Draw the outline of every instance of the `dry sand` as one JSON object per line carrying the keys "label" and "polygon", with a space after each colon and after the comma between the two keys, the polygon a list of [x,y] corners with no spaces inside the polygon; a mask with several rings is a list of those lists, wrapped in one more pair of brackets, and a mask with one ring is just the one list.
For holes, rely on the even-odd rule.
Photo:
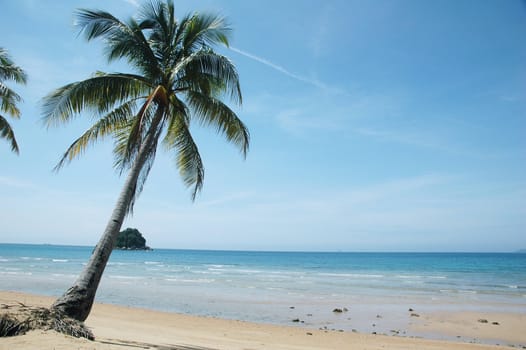
{"label": "dry sand", "polygon": [[[461,349],[509,349],[508,343],[518,347],[526,346],[526,319],[524,314],[507,313],[503,314],[451,313],[420,315],[420,320],[412,326],[420,331],[428,333],[460,336],[464,340],[474,340],[482,342],[486,339],[497,339],[503,346],[488,345],[392,336],[316,330],[295,327],[277,326],[203,317],[199,317],[102,304],[96,304],[86,323],[93,331],[97,341],[91,341],[69,337],[50,331],[33,331],[23,336],[0,338],[0,350],[15,349],[31,349],[128,350],[145,349],[168,350],[202,350],[219,349],[246,350],[269,349],[305,349],[309,350],[326,349],[360,349],[365,350],[388,349],[399,350],[406,349],[433,350],[444,349],[448,350]],[[15,305],[19,303],[34,306],[50,306],[52,298],[16,292],[8,292],[0,291],[0,306],[4,306],[0,312],[6,312],[5,305]],[[478,319],[487,319],[489,323],[480,323]],[[491,324],[498,321],[499,325]]]}

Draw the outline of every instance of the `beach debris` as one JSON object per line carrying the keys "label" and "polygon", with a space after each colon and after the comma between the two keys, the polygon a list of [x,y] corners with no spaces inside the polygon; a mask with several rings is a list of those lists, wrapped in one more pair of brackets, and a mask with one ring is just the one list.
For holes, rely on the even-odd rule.
{"label": "beach debris", "polygon": [[305,316],[311,317],[314,315],[310,313]]}
{"label": "beach debris", "polygon": [[12,315],[8,314],[2,314],[0,317],[0,337],[7,337],[19,335],[23,335],[28,329],[27,322],[21,321]]}
{"label": "beach debris", "polygon": [[295,309],[295,307],[294,306],[290,306],[289,309]]}
{"label": "beach debris", "polygon": [[79,338],[85,338],[91,340],[95,339],[93,334],[90,329],[85,326],[82,322],[75,320],[57,312],[46,308],[31,308],[21,304],[21,307],[11,313],[2,314],[0,317],[0,336],[6,336],[21,335],[30,330],[40,329],[43,330],[51,330]]}
{"label": "beach debris", "polygon": [[344,307],[343,310],[343,312],[348,312],[349,311],[348,308]]}
{"label": "beach debris", "polygon": [[332,312],[335,313],[341,313],[344,311],[340,308],[334,308]]}
{"label": "beach debris", "polygon": [[492,325],[500,325],[499,322],[495,322],[497,321],[493,322],[492,321]]}
{"label": "beach debris", "polygon": [[352,329],[351,332],[355,333],[359,332],[355,329]]}
{"label": "beach debris", "polygon": [[411,313],[410,316],[413,317],[420,317],[420,315],[416,313]]}
{"label": "beach debris", "polygon": [[292,322],[299,323],[300,321],[300,319],[298,318],[296,318],[292,320]]}
{"label": "beach debris", "polygon": [[481,323],[488,323],[488,320],[486,319],[478,319],[478,322]]}
{"label": "beach debris", "polygon": [[409,312],[413,312],[415,310],[413,308],[409,308],[408,310]]}
{"label": "beach debris", "polygon": [[377,313],[376,318],[378,318],[378,319],[382,318],[382,316],[378,314]]}
{"label": "beach debris", "polygon": [[313,334],[314,333],[308,332],[305,334],[312,336]]}
{"label": "beach debris", "polygon": [[370,334],[376,335],[377,333],[378,332],[374,331]]}

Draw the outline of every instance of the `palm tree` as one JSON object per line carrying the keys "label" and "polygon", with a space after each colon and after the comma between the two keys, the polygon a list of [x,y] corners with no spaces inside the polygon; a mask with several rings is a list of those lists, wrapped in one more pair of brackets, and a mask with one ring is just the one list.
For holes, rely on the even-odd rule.
{"label": "palm tree", "polygon": [[[20,111],[17,106],[17,102],[21,102],[21,97],[16,93],[4,84],[4,80],[11,80],[17,83],[25,84],[27,80],[26,74],[20,67],[16,66],[9,56],[6,50],[0,47],[0,113],[6,113],[17,119],[20,117]],[[0,137],[4,138],[11,143],[11,150],[18,154],[19,150],[13,130],[5,117],[0,114]]]}
{"label": "palm tree", "polygon": [[121,173],[127,171],[125,182],[104,232],[85,268],[71,288],[53,304],[52,309],[81,321],[85,320],[90,312],[98,285],[126,215],[132,211],[134,203],[141,191],[154,161],[159,142],[174,156],[176,166],[186,185],[192,188],[192,200],[202,188],[204,173],[201,157],[190,131],[190,123],[194,121],[202,125],[211,126],[246,155],[249,144],[249,132],[238,116],[221,100],[226,97],[241,105],[242,98],[237,71],[229,59],[213,50],[213,45],[222,44],[228,46],[229,27],[224,18],[215,15],[194,13],[177,20],[172,0],[164,2],[156,1],[142,7],[138,17],[122,21],[105,11],[80,9],[77,14],[79,27],[88,41],[97,38],[103,39],[108,60],[126,59],[136,73],[109,73],[97,72],[90,78],[63,86],[45,97],[43,107],[44,120],[48,127],[68,122],[85,110],[93,113],[98,119],[89,129],[71,144],[58,164],[57,169],[83,153],[88,146],[108,136],[114,137],[115,166]]}

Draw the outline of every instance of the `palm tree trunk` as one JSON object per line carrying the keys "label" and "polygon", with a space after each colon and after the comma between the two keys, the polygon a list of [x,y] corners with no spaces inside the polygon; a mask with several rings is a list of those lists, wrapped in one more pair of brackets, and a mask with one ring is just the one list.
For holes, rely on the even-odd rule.
{"label": "palm tree trunk", "polygon": [[156,131],[162,117],[162,112],[157,114],[152,123],[149,131],[128,174],[122,190],[119,196],[114,209],[103,234],[95,248],[87,264],[82,272],[73,285],[59,298],[52,305],[51,309],[65,315],[80,321],[84,321],[90,313],[101,278],[114,247],[123,222],[134,195],[139,175],[145,163],[148,154],[151,150],[152,146],[156,145],[155,138],[158,136]]}

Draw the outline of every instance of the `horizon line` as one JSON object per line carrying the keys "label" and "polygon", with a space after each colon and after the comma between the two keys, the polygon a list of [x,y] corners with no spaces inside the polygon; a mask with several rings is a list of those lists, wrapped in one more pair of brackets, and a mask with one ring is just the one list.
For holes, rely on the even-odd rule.
{"label": "horizon line", "polygon": [[[434,254],[493,254],[497,253],[510,254],[526,254],[526,249],[519,249],[512,251],[466,251],[462,250],[454,251],[434,251],[412,250],[328,250],[292,250],[282,249],[271,250],[265,249],[261,250],[253,249],[222,249],[200,248],[161,248],[149,247],[153,250],[168,250],[191,251],[231,252],[243,252],[266,253],[397,253]],[[44,246],[67,247],[92,248],[96,245],[72,244],[40,243],[18,243],[0,242],[0,245],[21,245]],[[129,250],[132,251],[140,251],[140,249],[135,250]]]}

